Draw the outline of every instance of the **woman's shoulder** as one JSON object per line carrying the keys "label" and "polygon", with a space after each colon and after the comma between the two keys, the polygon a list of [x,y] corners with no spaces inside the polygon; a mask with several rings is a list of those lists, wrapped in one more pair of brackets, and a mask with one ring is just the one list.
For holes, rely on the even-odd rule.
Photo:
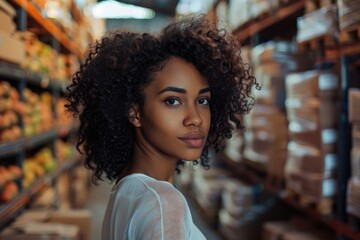
{"label": "woman's shoulder", "polygon": [[167,206],[168,205],[173,204],[186,207],[187,205],[185,198],[180,191],[177,190],[171,183],[164,181],[160,181],[143,174],[132,174],[121,180],[121,188],[127,192],[131,192],[131,194],[135,194],[139,196],[139,200],[144,199],[149,199],[145,197],[149,197],[158,202],[163,206]]}

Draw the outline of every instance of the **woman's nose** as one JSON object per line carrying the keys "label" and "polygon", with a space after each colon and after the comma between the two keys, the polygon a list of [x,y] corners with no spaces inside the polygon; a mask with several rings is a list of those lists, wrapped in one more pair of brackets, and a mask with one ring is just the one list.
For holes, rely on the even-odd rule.
{"label": "woman's nose", "polygon": [[201,125],[203,121],[198,109],[195,107],[189,107],[187,110],[187,112],[183,122],[184,124],[184,126],[191,126],[191,125],[195,126],[199,126]]}

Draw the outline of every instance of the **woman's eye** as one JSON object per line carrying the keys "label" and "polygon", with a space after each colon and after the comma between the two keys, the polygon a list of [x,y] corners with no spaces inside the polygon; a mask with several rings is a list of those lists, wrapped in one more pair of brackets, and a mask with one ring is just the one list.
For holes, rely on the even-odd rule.
{"label": "woman's eye", "polygon": [[168,98],[170,99],[166,99],[165,102],[167,105],[179,105],[180,103],[181,102],[177,99],[173,98]]}
{"label": "woman's eye", "polygon": [[209,105],[209,99],[207,98],[202,98],[198,100],[198,103],[202,105]]}

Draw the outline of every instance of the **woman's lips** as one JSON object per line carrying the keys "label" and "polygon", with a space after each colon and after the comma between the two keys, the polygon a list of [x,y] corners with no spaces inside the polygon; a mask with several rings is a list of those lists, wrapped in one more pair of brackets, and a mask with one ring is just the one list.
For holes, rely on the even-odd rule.
{"label": "woman's lips", "polygon": [[200,133],[191,133],[186,135],[183,137],[178,138],[185,143],[187,145],[192,148],[199,148],[203,146],[205,139],[204,135]]}

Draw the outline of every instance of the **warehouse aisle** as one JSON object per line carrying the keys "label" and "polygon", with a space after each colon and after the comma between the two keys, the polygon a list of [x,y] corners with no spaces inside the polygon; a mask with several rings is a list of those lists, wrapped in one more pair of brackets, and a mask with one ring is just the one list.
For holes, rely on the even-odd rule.
{"label": "warehouse aisle", "polygon": [[[92,225],[91,229],[93,238],[91,240],[101,240],[101,230],[102,222],[105,211],[108,198],[111,187],[111,185],[102,182],[97,186],[92,186],[89,194],[87,203],[84,207],[92,212]],[[194,203],[188,199],[188,202],[190,207],[194,222],[198,227],[204,234],[208,240],[220,240],[221,238],[217,233],[217,232],[207,226],[205,222],[200,218],[198,211],[194,207]]]}

